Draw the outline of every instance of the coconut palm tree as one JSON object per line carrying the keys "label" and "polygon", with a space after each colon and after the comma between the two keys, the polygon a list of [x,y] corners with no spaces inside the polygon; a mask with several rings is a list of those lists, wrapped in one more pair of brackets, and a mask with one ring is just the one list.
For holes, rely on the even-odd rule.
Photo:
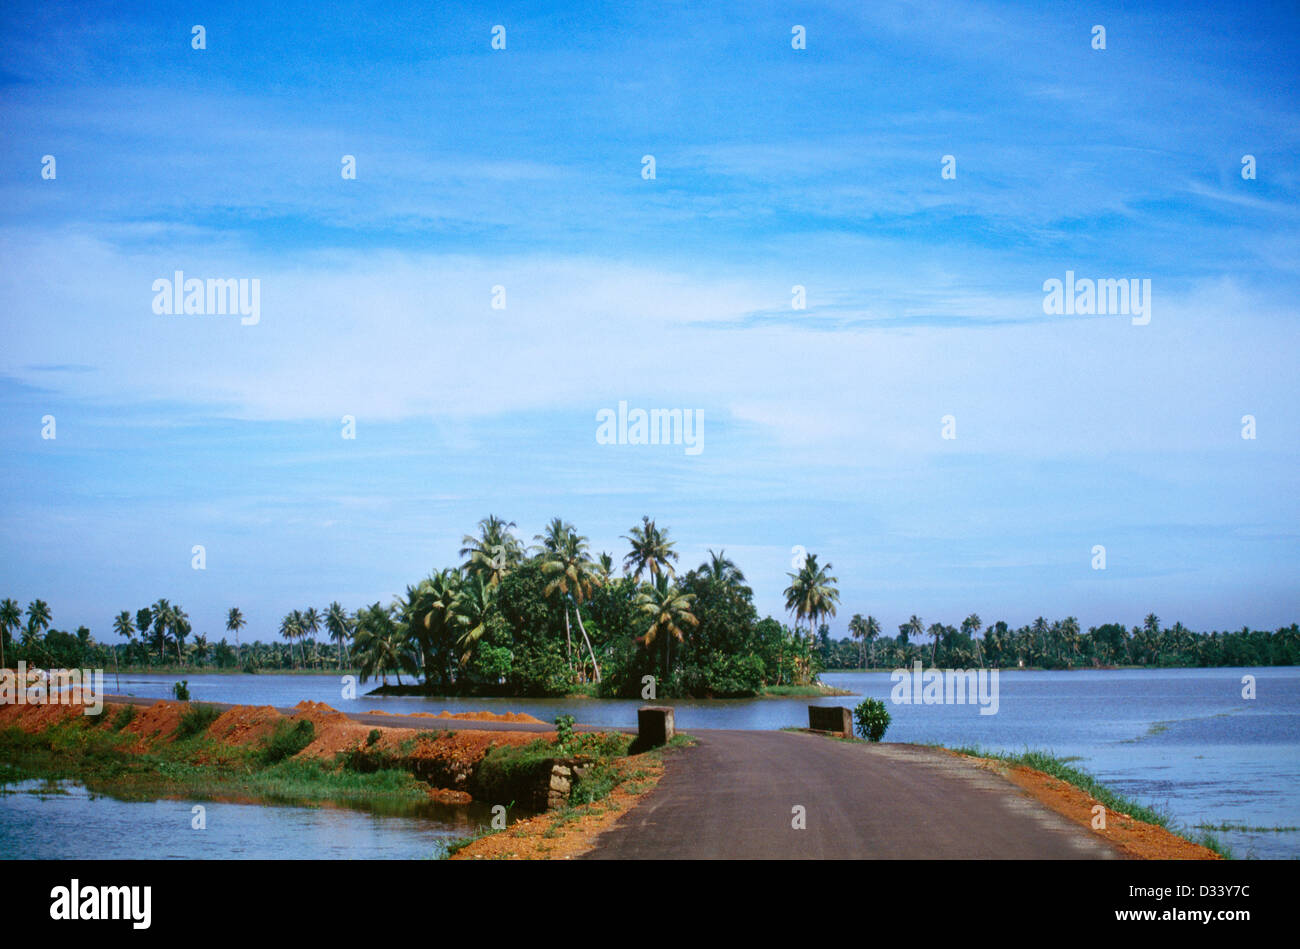
{"label": "coconut palm tree", "polygon": [[0,605],[0,668],[7,668],[4,656],[4,641],[20,628],[22,620],[22,611],[17,601],[11,598],[6,598]]}
{"label": "coconut palm tree", "polygon": [[282,637],[289,642],[291,662],[293,660],[293,642],[302,635],[302,617],[300,611],[294,610],[284,616],[280,626],[279,632]]}
{"label": "coconut palm tree", "polygon": [[239,630],[246,626],[246,622],[240,609],[235,606],[229,609],[225,627],[228,631],[234,634],[236,641],[236,661],[238,665],[241,661],[242,652],[239,641]]}
{"label": "coconut palm tree", "polygon": [[566,536],[559,540],[555,547],[543,555],[542,574],[549,580],[544,590],[546,597],[559,595],[564,605],[566,639],[570,639],[569,620],[569,603],[573,604],[579,627],[593,665],[596,683],[601,683],[601,672],[581,616],[581,604],[590,597],[593,584],[600,583],[596,568],[588,556],[587,538],[576,534],[569,525],[564,525],[569,528]]}
{"label": "coconut palm tree", "polygon": [[178,604],[173,608],[170,620],[170,624],[176,649],[179,664],[184,665],[182,651],[185,639],[192,630],[188,616]]}
{"label": "coconut palm tree", "polygon": [[25,641],[39,639],[43,632],[51,625],[52,615],[48,604],[40,599],[35,599],[29,603],[27,610],[28,619],[24,635]]}
{"label": "coconut palm tree", "polygon": [[743,573],[733,561],[725,556],[725,549],[716,553],[710,548],[708,551],[709,559],[700,565],[699,572],[710,579],[718,581],[730,589],[737,590],[745,588],[746,579]]}
{"label": "coconut palm tree", "polygon": [[602,585],[608,582],[612,579],[614,566],[612,556],[607,552],[602,552],[599,556],[596,562],[596,568],[599,574]]}
{"label": "coconut palm tree", "polygon": [[463,651],[460,660],[461,665],[467,664],[475,645],[485,632],[487,621],[492,612],[494,588],[483,572],[465,578],[460,585],[458,601],[456,605],[457,625],[463,628],[457,643]]}
{"label": "coconut palm tree", "polygon": [[160,598],[150,609],[154,634],[150,645],[158,649],[159,660],[160,664],[165,660],[165,648],[170,640],[169,631],[172,623],[173,607],[166,598]]}
{"label": "coconut palm tree", "polygon": [[432,574],[413,587],[408,586],[405,598],[398,604],[414,644],[418,645],[423,662],[426,685],[431,685],[435,675],[443,686],[450,685],[450,670],[447,662],[441,661],[458,639],[464,622],[460,612],[461,590],[461,576],[458,570],[449,568]]}
{"label": "coconut palm tree", "polygon": [[646,630],[640,638],[648,650],[659,636],[663,635],[665,644],[664,663],[664,676],[668,677],[670,665],[670,645],[673,638],[684,643],[684,626],[698,626],[699,621],[692,611],[695,595],[681,592],[675,585],[670,585],[666,577],[659,577],[656,582],[643,585],[636,599],[636,606],[647,622]]}
{"label": "coconut palm tree", "polygon": [[489,588],[495,588],[509,571],[522,562],[524,554],[522,545],[512,532],[516,525],[490,514],[478,522],[479,536],[464,535],[459,555],[466,558],[463,568],[469,576],[483,575]]}
{"label": "coconut palm tree", "polygon": [[342,670],[343,654],[347,638],[352,635],[354,620],[338,601],[334,601],[327,607],[324,619],[324,626],[337,645],[338,668]]}
{"label": "coconut palm tree", "polygon": [[396,671],[398,686],[402,685],[400,675],[403,670],[414,675],[416,667],[407,632],[400,627],[396,620],[394,607],[384,608],[377,602],[371,606],[358,611],[356,624],[355,643],[361,680],[365,682],[377,673],[381,676],[382,684],[386,685],[386,673],[390,670]]}
{"label": "coconut palm tree", "polygon": [[961,628],[963,633],[969,636],[975,645],[980,666],[983,667],[983,660],[981,647],[977,636],[983,624],[981,619],[977,613],[972,613],[963,620]]}
{"label": "coconut palm tree", "polygon": [[310,607],[302,613],[302,629],[304,638],[310,637],[315,648],[315,635],[319,631],[321,624],[321,616],[314,607]]}
{"label": "coconut palm tree", "polygon": [[678,559],[678,554],[672,549],[675,543],[668,539],[668,529],[658,529],[655,522],[644,515],[641,527],[633,527],[628,535],[623,536],[631,545],[631,550],[624,560],[624,569],[633,568],[632,576],[636,581],[640,581],[643,573],[648,569],[652,581],[657,581],[662,572],[671,577],[676,575],[671,562]]}
{"label": "coconut palm tree", "polygon": [[811,647],[815,641],[815,629],[818,621],[827,616],[834,616],[839,598],[838,589],[833,585],[838,582],[836,577],[828,575],[832,565],[828,562],[824,567],[817,565],[817,554],[808,554],[799,572],[786,574],[792,578],[792,584],[785,590],[786,608],[796,616],[796,622],[801,619],[809,623],[808,641]]}

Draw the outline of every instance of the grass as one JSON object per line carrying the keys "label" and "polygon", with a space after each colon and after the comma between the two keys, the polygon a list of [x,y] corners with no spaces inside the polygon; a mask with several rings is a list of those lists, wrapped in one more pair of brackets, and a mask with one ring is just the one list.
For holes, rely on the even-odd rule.
{"label": "grass", "polygon": [[191,704],[181,716],[180,722],[175,733],[176,740],[181,741],[205,733],[208,729],[221,715],[220,710],[213,706],[196,704]]}
{"label": "grass", "polygon": [[292,725],[269,736],[260,746],[236,747],[220,744],[198,731],[185,740],[158,745],[142,755],[128,750],[136,737],[114,729],[116,717],[108,728],[97,727],[95,718],[79,716],[32,735],[13,727],[0,732],[0,756],[9,766],[7,779],[76,780],[95,792],[130,800],[155,800],[161,798],[218,799],[306,805],[330,803],[389,813],[405,813],[428,802],[428,786],[404,770],[382,769],[363,773],[350,769],[338,761],[302,760],[286,756],[306,738],[306,730]]}
{"label": "grass", "polygon": [[1129,799],[1107,787],[1086,771],[1073,767],[1064,760],[1042,750],[1030,750],[1017,754],[1010,754],[988,751],[977,747],[963,746],[948,749],[961,754],[997,760],[1034,769],[1059,779],[1085,792],[1105,806],[1107,811],[1125,814],[1139,821],[1159,826],[1183,838],[1206,847],[1226,859],[1233,859],[1230,850],[1209,832],[1193,837],[1177,827],[1170,816],[1164,812]]}

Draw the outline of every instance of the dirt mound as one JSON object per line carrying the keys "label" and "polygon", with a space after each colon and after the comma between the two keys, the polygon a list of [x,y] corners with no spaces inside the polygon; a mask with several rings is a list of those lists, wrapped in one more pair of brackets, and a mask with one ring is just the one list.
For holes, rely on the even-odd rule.
{"label": "dirt mound", "polygon": [[489,721],[514,723],[547,724],[541,720],[526,713],[507,712],[503,713],[495,713],[490,711],[464,712],[453,713],[445,710],[438,713],[423,712],[405,713],[394,713],[381,710],[369,710],[367,714],[380,715],[393,717],[451,719],[475,721]]}
{"label": "dirt mound", "polygon": [[253,706],[239,705],[226,710],[209,728],[209,734],[217,739],[226,743],[240,746],[258,743],[271,734],[277,724],[286,718],[272,706]]}
{"label": "dirt mound", "polygon": [[159,700],[153,705],[139,710],[130,723],[123,729],[124,733],[137,736],[142,746],[172,742],[184,712],[188,710],[188,704],[163,700]]}
{"label": "dirt mound", "polygon": [[0,705],[0,727],[17,727],[26,733],[36,733],[75,716],[82,716],[84,710],[80,705],[18,704]]}

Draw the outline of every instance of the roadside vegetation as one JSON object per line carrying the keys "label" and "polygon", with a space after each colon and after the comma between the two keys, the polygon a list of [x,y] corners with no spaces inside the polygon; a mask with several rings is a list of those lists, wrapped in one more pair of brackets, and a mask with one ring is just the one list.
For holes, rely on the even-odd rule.
{"label": "roadside vegetation", "polygon": [[1179,828],[1165,812],[1129,799],[1101,783],[1089,773],[1073,766],[1065,760],[1042,750],[1029,750],[1013,754],[989,751],[975,747],[963,746],[947,749],[958,754],[999,761],[1009,765],[1026,767],[1058,779],[1080,790],[1104,806],[1109,813],[1126,815],[1138,821],[1160,827],[1184,839],[1207,848],[1225,859],[1232,859],[1231,851],[1204,827],[1199,834]]}

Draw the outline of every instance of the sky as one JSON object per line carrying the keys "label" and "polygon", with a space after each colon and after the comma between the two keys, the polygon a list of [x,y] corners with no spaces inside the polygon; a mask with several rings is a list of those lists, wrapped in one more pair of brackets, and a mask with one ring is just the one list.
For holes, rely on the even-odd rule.
{"label": "sky", "polygon": [[[1078,617],[1084,627],[1156,614],[1196,629],[1274,628],[1300,620],[1300,384],[1297,379],[1300,284],[1300,14],[1293,5],[938,3],[564,5],[336,4],[79,6],[15,2],[0,25],[0,595],[48,601],[56,629],[85,625],[107,642],[113,616],[165,597],[187,609],[195,631],[219,639],[231,605],[249,619],[243,638],[272,639],[289,609],[386,602],[432,570],[457,563],[461,537],[489,512],[513,521],[527,541],[558,515],[619,560],[643,514],[668,527],[684,570],[723,548],[749,577],[760,613],[785,617],[783,591],[799,547],[831,563],[841,596],[833,636],[857,613],[876,615],[888,634],[915,612],[928,623]],[[259,317],[155,313],[153,283],[174,275],[259,281]],[[619,405],[698,411],[703,447],[598,443],[597,413]],[[1045,313],[1045,281],[1076,278],[1150,280],[1151,316]]]}

